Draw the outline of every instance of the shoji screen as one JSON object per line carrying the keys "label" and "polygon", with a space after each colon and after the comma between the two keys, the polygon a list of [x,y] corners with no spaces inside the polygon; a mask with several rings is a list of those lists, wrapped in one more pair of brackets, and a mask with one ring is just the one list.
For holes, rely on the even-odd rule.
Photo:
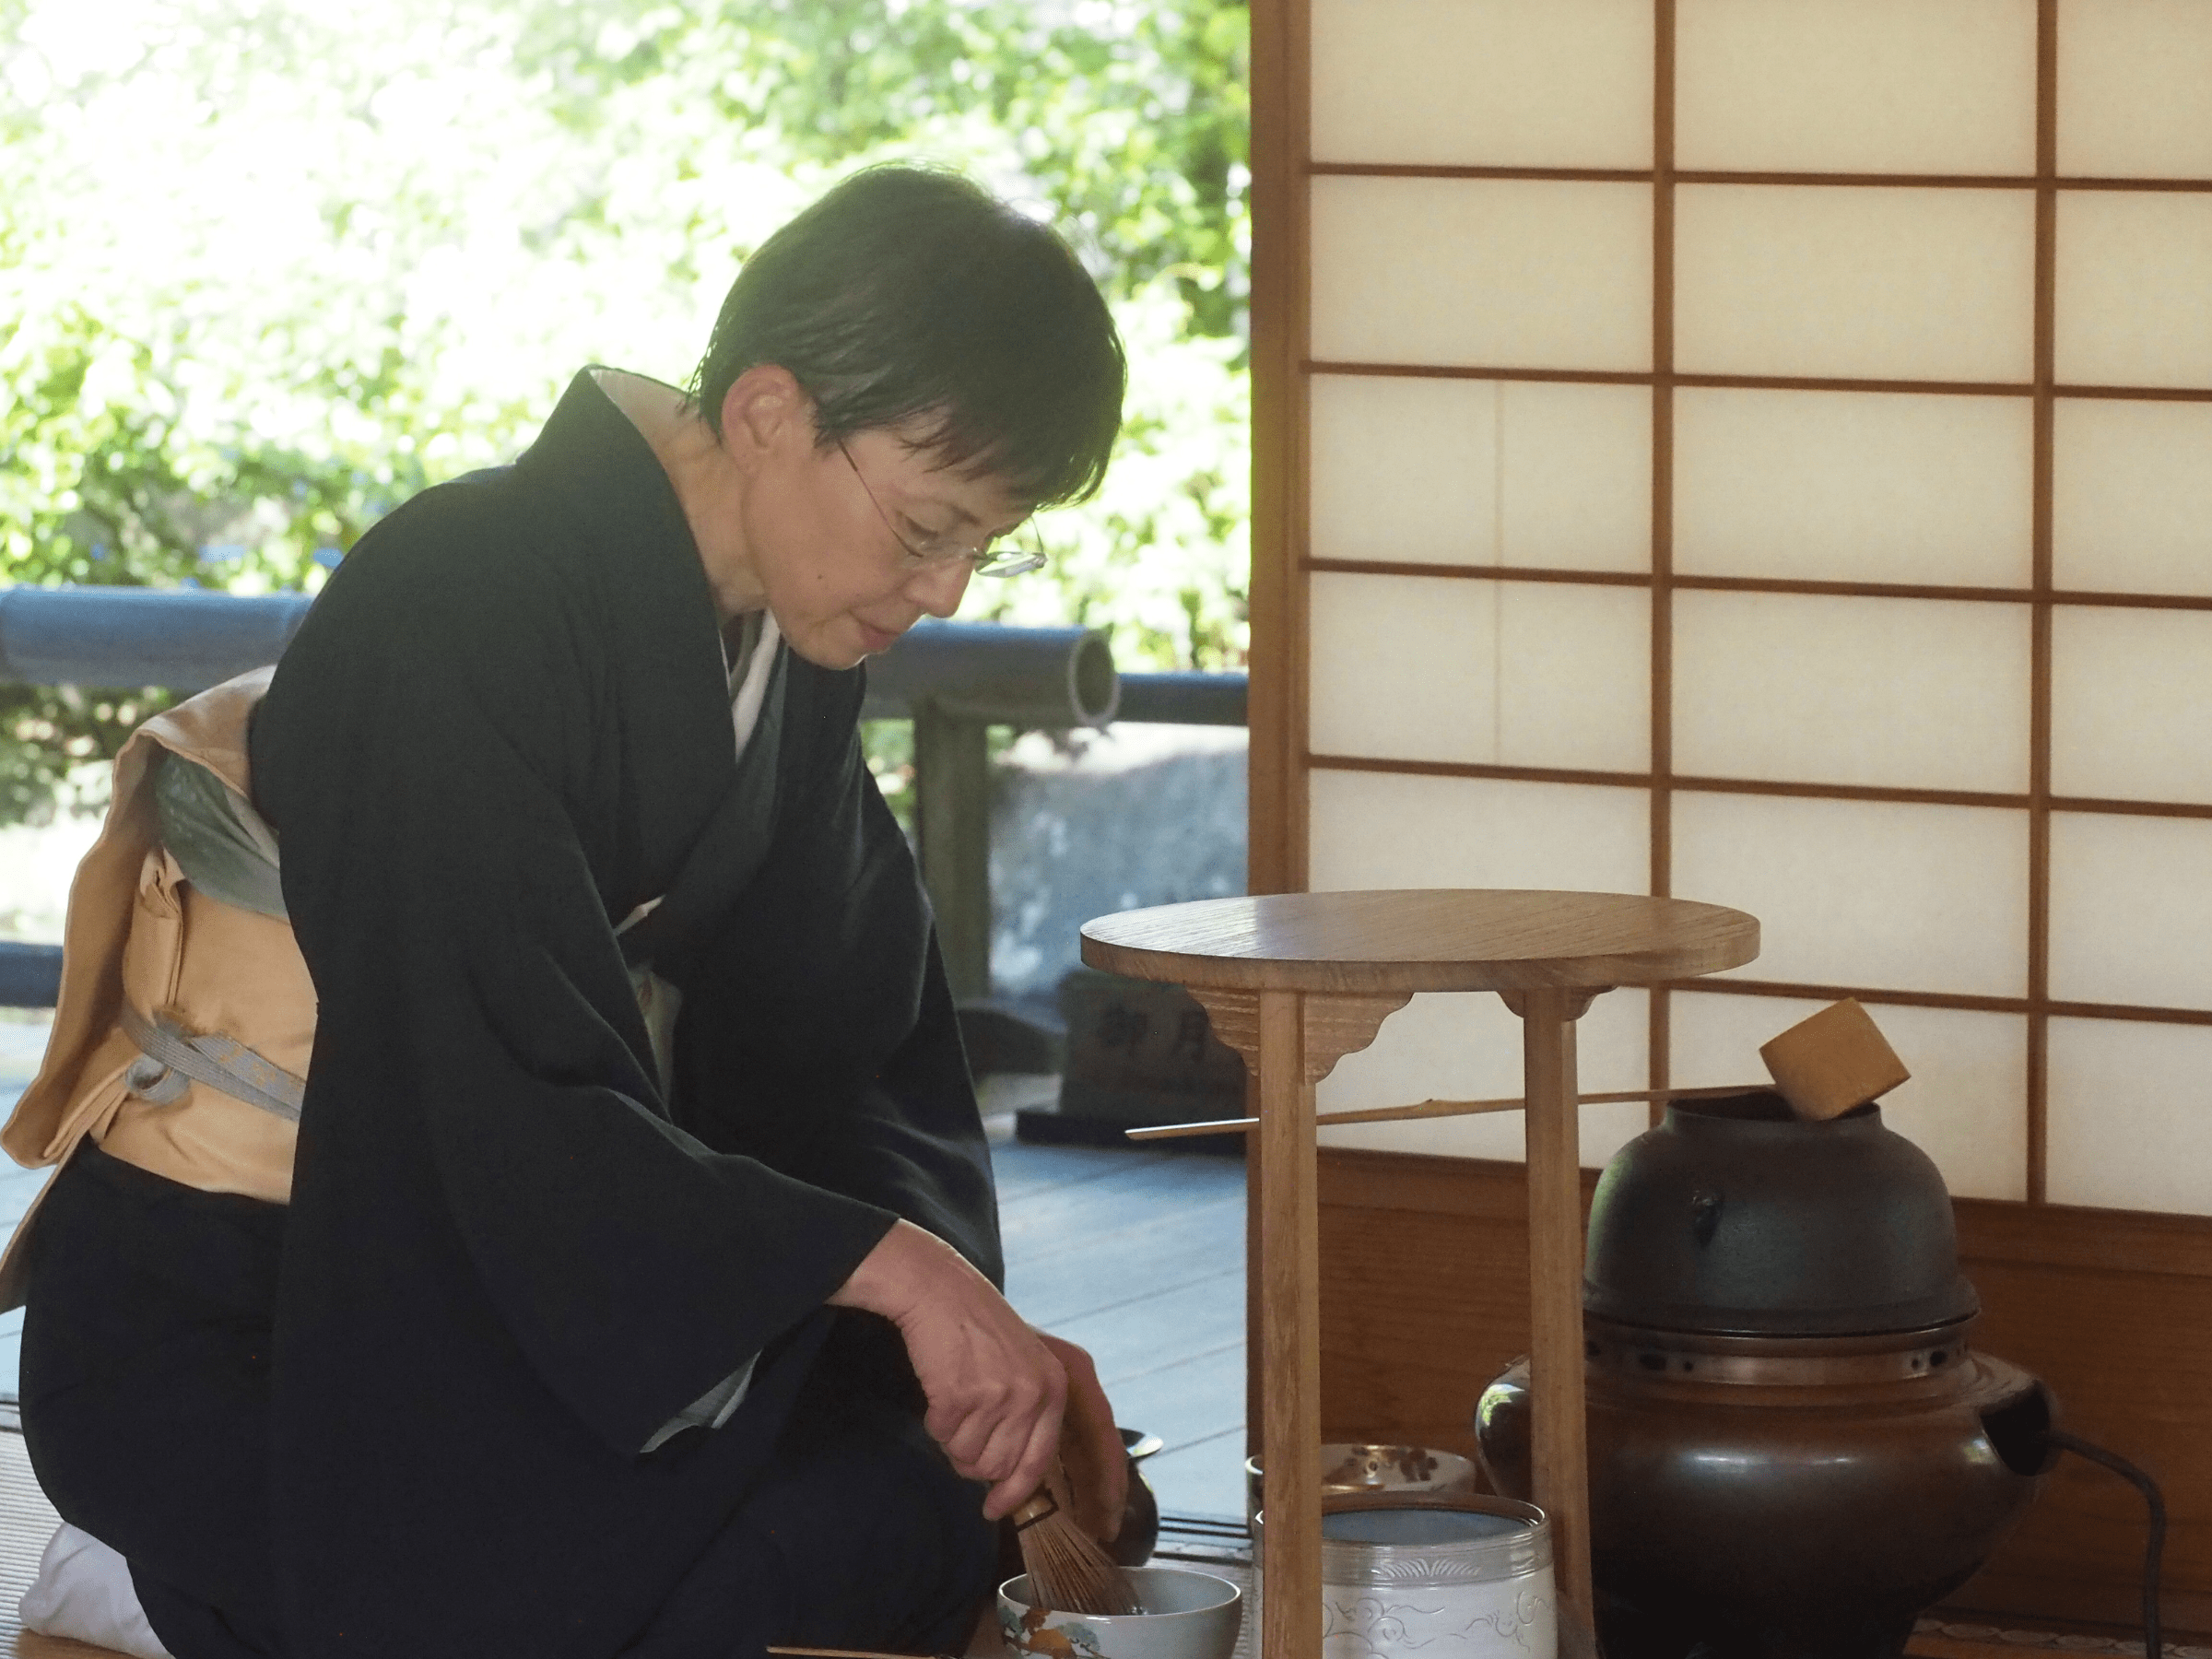
{"label": "shoji screen", "polygon": [[[1255,887],[1522,886],[1668,893],[1745,907],[1765,924],[1763,959],[1715,982],[1601,999],[1583,1025],[1587,1088],[1757,1079],[1759,1042],[1837,995],[1866,1001],[1917,1075],[1888,1107],[1965,1195],[2212,1214],[2212,3],[2183,0],[1295,0],[1258,50],[1255,304],[1262,514],[1256,545]],[[1427,998],[1324,1086],[1327,1107],[1513,1090],[1519,1032],[1493,998]],[[1517,1158],[1520,1122],[1510,1115],[1336,1132],[1340,1143]],[[1585,1109],[1585,1156],[1598,1163],[1646,1121],[1638,1106]]]}

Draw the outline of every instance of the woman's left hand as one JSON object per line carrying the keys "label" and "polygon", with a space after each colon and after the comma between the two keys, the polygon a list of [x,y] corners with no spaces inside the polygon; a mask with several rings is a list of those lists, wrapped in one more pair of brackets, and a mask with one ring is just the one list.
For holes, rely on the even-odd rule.
{"label": "woman's left hand", "polygon": [[1100,1383],[1092,1359],[1083,1347],[1040,1330],[1034,1333],[1061,1363],[1066,1374],[1067,1387],[1060,1445],[1061,1459],[1068,1477],[1077,1522],[1100,1541],[1111,1544],[1120,1532],[1127,1497],[1128,1462],[1112,1409]]}

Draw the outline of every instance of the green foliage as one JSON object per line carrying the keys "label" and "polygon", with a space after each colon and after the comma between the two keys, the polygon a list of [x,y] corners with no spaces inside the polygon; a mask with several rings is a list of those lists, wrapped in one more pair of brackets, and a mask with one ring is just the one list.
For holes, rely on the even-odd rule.
{"label": "green foliage", "polygon": [[76,688],[33,688],[0,685],[0,823],[45,822],[57,811],[86,810],[102,804],[107,769],[135,725],[169,704],[168,695],[156,691],[83,690]]}
{"label": "green foliage", "polygon": [[[42,331],[34,318],[16,324],[0,362],[15,394],[0,405],[0,452],[9,462],[0,473],[0,557],[16,580],[87,582],[126,571],[142,582],[178,577],[197,564],[196,551],[177,519],[189,498],[167,453],[171,425],[148,407],[109,408],[87,392],[97,385],[103,351],[115,348],[79,311],[65,307]],[[93,763],[112,759],[130,729],[168,700],[159,693],[83,692],[76,688],[0,685],[0,823],[42,818],[57,806],[73,806]],[[144,371],[144,354],[132,354],[127,371]]]}
{"label": "green foliage", "polygon": [[[552,0],[529,17],[519,57],[572,92],[565,118],[582,130],[610,118],[615,87],[683,88],[736,130],[757,134],[782,156],[835,168],[856,157],[929,147],[954,153],[997,183],[1039,197],[1086,247],[1109,291],[1124,298],[1166,278],[1187,306],[1191,333],[1227,336],[1241,324],[1248,159],[1247,8],[1220,0],[1087,0],[1066,6],[1007,0],[964,4],[910,0],[726,0],[718,7],[685,8],[642,0],[616,14]],[[585,14],[603,19],[595,34],[580,26]]]}
{"label": "green foliage", "polygon": [[[771,229],[851,167],[897,155],[949,161],[1061,223],[1102,281],[1132,347],[1128,433],[1104,491],[1046,527],[1060,558],[1050,573],[972,590],[968,614],[1110,627],[1126,664],[1235,665],[1244,652],[1245,9],[1218,0],[401,0],[347,9],[287,0],[0,0],[0,581],[305,589],[388,508],[425,485],[514,454],[577,366],[601,360],[684,381],[735,268]],[[158,697],[16,688],[0,692],[0,822],[42,811],[75,767],[108,755]]]}

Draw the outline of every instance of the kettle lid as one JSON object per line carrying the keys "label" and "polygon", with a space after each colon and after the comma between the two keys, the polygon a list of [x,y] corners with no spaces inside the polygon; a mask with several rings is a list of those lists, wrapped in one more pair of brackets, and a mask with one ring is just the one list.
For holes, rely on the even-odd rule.
{"label": "kettle lid", "polygon": [[1593,1202],[1585,1262],[1584,1309],[1611,1320],[1659,1329],[1715,1335],[1807,1336],[1914,1330],[1973,1316],[1979,1297],[1959,1268],[1952,1207],[1941,1173],[1923,1150],[1886,1127],[1873,1104],[1823,1123],[1799,1121],[1776,1092],[1757,1092],[1671,1104],[1661,1125],[1628,1144],[1603,1172]]}

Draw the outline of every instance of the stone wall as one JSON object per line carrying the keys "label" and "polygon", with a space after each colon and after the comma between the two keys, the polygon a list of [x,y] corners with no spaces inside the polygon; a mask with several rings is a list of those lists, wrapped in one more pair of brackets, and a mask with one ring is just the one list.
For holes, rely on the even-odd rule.
{"label": "stone wall", "polygon": [[1124,724],[1103,733],[1026,734],[1002,758],[994,781],[991,865],[994,913],[992,965],[994,994],[1016,998],[1051,998],[1062,976],[1079,963],[1077,929],[1094,916],[1156,904],[1242,894],[1246,879],[1246,733],[1239,728]]}

